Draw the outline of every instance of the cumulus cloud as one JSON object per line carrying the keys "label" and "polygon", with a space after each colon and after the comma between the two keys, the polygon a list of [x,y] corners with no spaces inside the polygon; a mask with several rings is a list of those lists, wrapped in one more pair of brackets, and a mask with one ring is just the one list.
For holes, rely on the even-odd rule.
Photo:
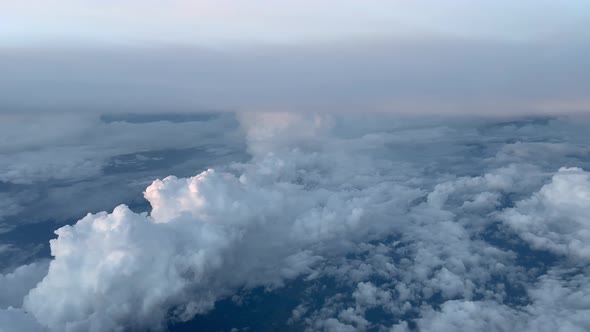
{"label": "cumulus cloud", "polygon": [[440,311],[436,311],[431,309],[426,311],[418,323],[420,331],[439,331],[443,332],[460,331],[508,331],[521,330],[522,328],[515,324],[517,313],[509,308],[493,302],[477,301],[479,302],[465,301],[448,301],[442,304]]}
{"label": "cumulus cloud", "polygon": [[[540,278],[528,291],[531,301],[530,305],[520,308],[512,308],[497,302],[485,301],[468,301],[460,300],[448,301],[442,304],[440,310],[426,309],[416,323],[421,331],[472,331],[476,330],[499,331],[540,331],[544,332],[557,331],[585,331],[590,327],[590,323],[586,317],[590,312],[590,304],[587,299],[589,291],[587,270],[576,271],[551,270]],[[407,324],[396,325],[397,330],[407,331]]]}
{"label": "cumulus cloud", "polygon": [[47,330],[40,325],[33,315],[22,309],[23,300],[26,294],[41,281],[47,274],[49,264],[49,260],[44,260],[21,266],[9,273],[0,274],[0,332],[22,331],[27,332],[40,332]]}
{"label": "cumulus cloud", "polygon": [[589,297],[590,293],[589,272],[588,268],[576,269],[559,267],[551,270],[546,274],[540,277],[538,282],[529,290],[529,295],[533,301],[531,305],[527,306],[527,311],[531,316],[527,324],[527,329],[531,331],[584,331],[590,329],[590,323],[587,318],[590,313],[590,304]]}
{"label": "cumulus cloud", "polygon": [[0,274],[0,309],[5,309],[9,307],[21,307],[24,296],[41,281],[47,273],[49,261],[42,261],[20,266],[10,273],[4,274]]}
{"label": "cumulus cloud", "polygon": [[[137,214],[120,205],[110,214],[89,215],[73,226],[67,226],[57,231],[58,239],[50,241],[53,259],[46,278],[26,297],[24,306],[43,324],[55,330],[97,330],[124,328],[130,326],[158,326],[172,309],[177,319],[188,319],[212,308],[216,300],[240,287],[279,287],[287,280],[309,272],[327,256],[347,252],[357,239],[369,239],[394,226],[384,218],[382,210],[403,211],[405,206],[421,195],[421,191],[385,182],[387,175],[371,181],[361,181],[364,172],[373,172],[362,162],[352,163],[353,155],[336,152],[330,156],[322,154],[304,155],[296,149],[272,150],[257,155],[252,162],[235,166],[240,176],[208,170],[192,178],[182,179],[171,177],[156,181],[146,189],[145,196],[152,206],[150,214]],[[350,174],[355,190],[331,175],[318,177],[316,166],[330,167],[327,163],[329,157],[339,157],[339,162],[351,164],[342,170]],[[56,306],[43,299],[56,298],[64,305]],[[69,294],[88,294],[75,298]],[[303,121],[293,125],[308,125]],[[352,178],[354,172],[359,179]]]}
{"label": "cumulus cloud", "polygon": [[[26,291],[22,309],[6,308],[0,314],[24,322],[32,318],[50,331],[92,331],[166,328],[170,322],[185,321],[214,309],[216,302],[257,286],[274,292],[298,277],[304,285],[300,303],[290,311],[290,324],[310,331],[423,330],[541,330],[583,330],[588,328],[588,271],[578,260],[586,261],[584,239],[589,176],[580,168],[551,169],[552,164],[535,164],[535,154],[522,153],[508,165],[501,150],[515,141],[503,131],[515,126],[519,140],[540,140],[534,123],[490,125],[487,121],[447,123],[380,118],[366,119],[350,116],[281,113],[240,115],[251,159],[211,169],[190,177],[168,176],[149,185],[143,194],[152,209],[141,214],[122,204],[110,212],[90,214],[72,225],[59,228],[50,243],[52,258],[45,277],[36,286],[26,282],[5,304],[18,308]],[[570,259],[522,262],[541,249]],[[43,268],[23,267],[11,274],[44,275]],[[461,152],[475,150],[478,158],[466,163]],[[560,127],[565,120],[558,120],[548,125]]]}
{"label": "cumulus cloud", "polygon": [[47,329],[40,325],[32,315],[21,309],[9,307],[8,309],[0,309],[0,331],[3,332],[21,331],[32,332],[47,332]]}
{"label": "cumulus cloud", "polygon": [[[247,158],[238,123],[233,114],[222,113],[158,114],[108,114],[100,116],[96,114],[12,114],[0,114],[0,232],[6,235],[0,242],[21,249],[38,245],[38,236],[19,236],[12,232],[23,226],[45,222],[46,235],[51,236],[54,224],[60,225],[73,222],[88,213],[102,211],[122,203],[148,208],[141,198],[141,193],[154,179],[173,174],[180,176],[189,176],[207,168]],[[11,260],[1,259],[0,270],[12,265]]]}
{"label": "cumulus cloud", "polygon": [[590,174],[579,168],[562,168],[552,177],[551,181],[543,187],[529,199],[518,202],[514,208],[504,211],[501,215],[502,220],[515,230],[523,239],[531,244],[534,248],[547,250],[562,255],[569,256],[575,260],[590,261],[590,220],[589,216],[590,210]]}

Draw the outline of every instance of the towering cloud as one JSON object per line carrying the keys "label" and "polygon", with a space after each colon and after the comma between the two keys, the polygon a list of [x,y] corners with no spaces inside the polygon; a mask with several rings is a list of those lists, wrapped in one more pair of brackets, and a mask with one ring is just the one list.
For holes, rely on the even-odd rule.
{"label": "towering cloud", "polygon": [[[252,162],[233,166],[239,175],[208,170],[192,178],[182,179],[171,177],[156,181],[145,190],[145,197],[153,207],[150,214],[138,214],[121,205],[112,212],[89,215],[72,226],[67,226],[56,231],[58,238],[51,241],[53,259],[46,278],[26,297],[24,306],[43,324],[53,330],[90,331],[116,330],[132,327],[153,327],[163,323],[170,316],[183,320],[211,309],[217,299],[231,294],[240,287],[263,286],[273,288],[302,274],[308,275],[315,266],[331,255],[347,253],[357,241],[370,239],[395,226],[385,218],[386,211],[400,215],[407,205],[421,195],[421,191],[387,182],[388,175],[364,179],[363,173],[372,172],[370,160],[358,161],[349,152],[320,151],[331,146],[317,146],[318,153],[306,154],[285,142],[278,148],[266,146],[280,133],[297,131],[308,126],[310,122],[288,115],[274,115],[249,130],[255,156]],[[319,139],[314,130],[300,132],[294,138],[311,141]],[[334,173],[330,158],[338,163],[343,174]],[[311,123],[320,130],[325,123],[316,117]],[[277,137],[278,142],[292,135]]]}

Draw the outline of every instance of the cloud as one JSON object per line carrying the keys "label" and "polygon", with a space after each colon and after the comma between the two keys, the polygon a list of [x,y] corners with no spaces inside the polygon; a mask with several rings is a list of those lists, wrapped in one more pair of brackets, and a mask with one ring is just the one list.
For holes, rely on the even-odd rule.
{"label": "cloud", "polygon": [[430,310],[424,313],[418,324],[421,331],[439,331],[444,332],[449,331],[477,331],[481,330],[496,331],[509,331],[523,328],[515,325],[517,313],[506,307],[493,302],[488,302],[480,301],[476,302],[468,301],[447,301],[442,306],[440,311]]}
{"label": "cloud", "polygon": [[[297,279],[301,286],[300,301],[289,310],[291,327],[316,331],[410,330],[416,326],[424,330],[524,330],[587,329],[587,269],[578,262],[584,258],[584,247],[569,245],[583,241],[587,172],[577,168],[552,168],[572,151],[583,152],[577,145],[585,136],[583,125],[567,119],[550,119],[540,122],[492,122],[485,120],[449,121],[395,118],[390,115],[362,115],[279,113],[238,115],[251,160],[219,166],[190,177],[169,176],[152,182],[143,192],[152,209],[141,214],[121,204],[112,211],[89,214],[74,224],[60,228],[50,243],[53,257],[46,276],[24,298],[23,309],[6,309],[2,314],[33,318],[52,331],[91,331],[161,328],[210,312],[218,301],[259,288],[275,292]],[[536,164],[537,154],[525,150],[555,152],[556,162]],[[548,246],[528,246],[527,234],[552,240]],[[524,229],[513,225],[513,216],[532,221]],[[17,307],[26,287],[6,303]],[[547,249],[556,255],[543,260],[539,249]],[[554,220],[566,221],[567,230],[556,226]],[[520,150],[513,159],[506,159],[515,146]],[[585,166],[583,158],[570,158],[570,162]],[[566,252],[552,248],[570,247]],[[551,139],[555,144],[540,144]]]}
{"label": "cloud", "polygon": [[[72,182],[90,178],[103,174],[103,169],[111,158],[131,153],[138,153],[152,150],[177,149],[221,145],[235,138],[235,123],[231,115],[219,114],[203,121],[189,121],[178,123],[167,122],[165,115],[160,122],[155,120],[135,123],[123,121],[104,121],[96,114],[68,114],[0,114],[0,128],[2,139],[0,146],[0,153],[4,156],[0,164],[0,181],[18,184],[28,184],[56,180],[64,182]],[[219,131],[225,131],[224,140],[212,136]]]}
{"label": "cloud", "polygon": [[[238,123],[232,114],[125,114],[117,113],[100,116],[96,114],[11,114],[0,114],[0,232],[5,234],[0,243],[7,243],[19,248],[37,245],[43,231],[27,230],[17,230],[21,226],[42,223],[53,225],[42,227],[49,237],[53,227],[77,220],[89,212],[97,212],[124,203],[143,209],[146,204],[141,199],[141,193],[154,179],[173,174],[184,176],[194,175],[198,171],[222,164],[247,158]],[[12,260],[1,259],[0,270],[12,266]]]}
{"label": "cloud", "polygon": [[[42,260],[26,265],[20,266],[10,273],[0,274],[0,332],[23,331],[29,332],[46,331],[31,314],[22,309],[23,299],[28,292],[38,284],[47,274],[49,264],[49,260]],[[2,248],[0,245],[0,253]]]}
{"label": "cloud", "polygon": [[30,112],[148,112],[219,110],[242,111],[347,112],[390,112],[400,114],[465,114],[490,116],[522,114],[554,114],[587,113],[590,103],[583,87],[589,85],[588,78],[580,73],[579,68],[587,67],[590,48],[585,38],[562,38],[545,42],[535,41],[515,42],[444,38],[430,38],[415,40],[386,38],[376,41],[344,41],[294,46],[266,45],[230,48],[221,50],[162,43],[156,43],[145,46],[113,46],[101,44],[88,46],[16,47],[3,49],[0,53],[0,70],[5,73],[0,81],[1,113]]}
{"label": "cloud", "polygon": [[260,0],[247,2],[201,0],[197,1],[175,0],[163,4],[155,2],[135,1],[105,5],[95,1],[82,4],[75,1],[48,1],[42,11],[36,1],[3,1],[1,18],[5,23],[24,27],[14,31],[8,30],[0,34],[0,42],[15,44],[25,44],[62,41],[105,41],[113,43],[147,43],[161,40],[186,44],[225,46],[243,43],[304,43],[351,38],[373,38],[377,36],[392,36],[415,39],[436,35],[474,39],[497,39],[512,40],[557,38],[560,31],[572,31],[588,18],[586,2],[574,0],[558,5],[550,1],[523,0],[518,2],[485,0],[472,7],[467,0],[456,0],[443,3],[430,0],[412,2],[402,1],[370,1],[362,4],[349,0],[314,2],[308,0],[300,1],[285,1],[279,5],[271,1]]}
{"label": "cloud", "polygon": [[[339,177],[318,178],[313,172],[316,165],[330,167],[324,154],[305,156],[295,150],[272,150],[254,157],[252,162],[235,166],[242,171],[240,176],[208,170],[194,177],[183,179],[171,177],[156,181],[146,189],[145,196],[152,206],[150,215],[134,213],[125,206],[119,206],[111,214],[103,213],[88,216],[72,226],[63,227],[57,231],[58,239],[50,241],[53,259],[46,278],[26,297],[24,307],[45,325],[54,330],[100,330],[121,328],[126,326],[151,327],[161,325],[172,309],[177,319],[185,320],[212,308],[216,300],[231,294],[240,287],[280,287],[287,280],[312,272],[312,268],[327,256],[345,252],[360,238],[370,238],[391,227],[378,213],[386,209],[401,210],[422,192],[374,179],[369,183],[351,178],[352,182],[363,186],[353,191],[343,187]],[[350,166],[342,171],[359,176],[368,171],[362,161],[351,163],[351,155],[335,151],[331,156]],[[46,298],[52,298],[63,305],[56,306],[47,302]],[[81,297],[71,297],[70,294],[88,294]],[[294,126],[307,124],[295,121]]]}
{"label": "cloud", "polygon": [[48,261],[41,261],[21,266],[15,269],[13,272],[5,274],[0,274],[0,309],[5,309],[11,306],[17,308],[21,307],[24,296],[39,282],[45,277],[49,263]]}
{"label": "cloud", "polygon": [[0,223],[5,217],[17,214],[22,211],[22,206],[20,206],[17,200],[9,195],[0,192]]}
{"label": "cloud", "polygon": [[504,211],[501,215],[502,220],[515,230],[521,237],[535,248],[546,250],[562,255],[568,256],[575,260],[581,260],[586,262],[590,260],[590,222],[588,218],[590,203],[590,173],[586,172],[579,168],[560,168],[558,172],[552,177],[551,181],[542,188],[529,199],[517,202],[516,207]]}
{"label": "cloud", "polygon": [[23,310],[10,307],[11,308],[5,309],[0,309],[0,332],[22,331],[31,332],[47,332],[47,330],[38,323],[33,316]]}
{"label": "cloud", "polygon": [[[564,331],[586,331],[590,326],[586,317],[590,311],[590,303],[586,300],[590,290],[588,286],[588,271],[577,271],[583,273],[571,275],[571,271],[550,270],[547,274],[540,277],[538,282],[528,290],[532,303],[518,310],[495,302],[477,301],[448,301],[443,303],[440,310],[427,309],[418,321],[418,326],[421,331],[470,331],[479,330],[502,331]],[[400,324],[398,328],[403,330],[404,324]]]}
{"label": "cloud", "polygon": [[590,294],[589,272],[587,268],[580,269],[562,268],[551,269],[548,273],[540,277],[538,282],[529,290],[529,295],[533,301],[533,304],[527,307],[527,311],[532,315],[527,328],[531,331],[582,331],[590,329],[590,323],[586,317],[590,314],[590,303],[587,298]]}

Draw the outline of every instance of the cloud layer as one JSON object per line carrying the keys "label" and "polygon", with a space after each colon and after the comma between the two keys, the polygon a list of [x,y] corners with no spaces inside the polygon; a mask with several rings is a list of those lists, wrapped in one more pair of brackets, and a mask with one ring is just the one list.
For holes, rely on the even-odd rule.
{"label": "cloud layer", "polygon": [[218,110],[293,111],[371,111],[419,114],[462,114],[481,115],[545,113],[556,114],[589,112],[590,102],[585,89],[590,83],[584,69],[589,67],[590,50],[586,23],[590,18],[590,5],[582,0],[556,3],[548,0],[480,0],[474,7],[469,0],[372,1],[328,0],[318,3],[307,0],[274,2],[263,0],[245,2],[200,0],[171,0],[166,2],[129,0],[111,5],[97,1],[47,0],[42,5],[32,0],[4,0],[0,7],[0,113],[31,111],[44,112],[116,111],[149,112]]}
{"label": "cloud layer", "polygon": [[99,45],[90,46],[68,45],[64,46],[7,48],[0,50],[0,70],[5,74],[0,80],[0,113],[37,112],[76,112],[178,112],[220,110],[241,111],[352,112],[388,112],[402,114],[419,114],[492,116],[522,114],[556,114],[588,112],[590,104],[584,88],[590,84],[582,68],[588,68],[590,49],[587,37],[569,36],[553,40],[519,42],[442,39],[409,40],[389,39],[354,42],[347,41],[297,46],[266,45],[218,50],[187,46],[157,44],[139,47]]}
{"label": "cloud layer", "polygon": [[[585,119],[552,119],[494,122],[486,120],[441,121],[378,116],[283,113],[239,115],[252,159],[210,169],[191,177],[166,177],[147,186],[144,196],[151,206],[149,213],[137,213],[122,204],[109,213],[89,214],[75,224],[60,228],[51,244],[53,259],[43,280],[34,286],[47,265],[25,266],[2,278],[13,280],[12,275],[29,275],[17,295],[5,298],[0,320],[7,328],[23,323],[55,331],[93,331],[165,328],[213,310],[216,302],[258,287],[275,292],[298,279],[304,288],[288,323],[302,329],[331,331],[404,330],[441,331],[473,330],[578,331],[590,329],[588,294],[587,210],[590,188],[585,158],[566,157],[587,155]],[[535,162],[539,148],[547,155],[546,162]],[[464,160],[468,150],[473,159]]]}

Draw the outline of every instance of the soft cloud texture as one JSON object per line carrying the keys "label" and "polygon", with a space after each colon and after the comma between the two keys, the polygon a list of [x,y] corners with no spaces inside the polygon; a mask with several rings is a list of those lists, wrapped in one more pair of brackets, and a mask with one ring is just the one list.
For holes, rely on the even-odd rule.
{"label": "soft cloud texture", "polygon": [[[251,163],[234,166],[243,173],[238,177],[229,173],[220,173],[210,170],[190,179],[168,178],[156,181],[146,189],[145,196],[152,206],[151,215],[135,214],[124,206],[117,207],[112,214],[89,215],[74,226],[68,226],[57,231],[58,239],[52,240],[51,247],[54,257],[48,275],[26,298],[25,307],[43,324],[54,330],[114,330],[131,326],[152,327],[162,324],[172,308],[178,319],[187,319],[212,308],[216,300],[231,294],[239,287],[279,287],[287,280],[311,272],[312,267],[323,260],[323,256],[346,252],[356,239],[371,238],[389,228],[378,211],[399,210],[421,195],[420,191],[397,185],[388,186],[384,178],[374,179],[353,191],[345,188],[352,184],[365,182],[361,178],[351,183],[342,183],[338,177],[318,178],[315,173],[303,174],[304,169],[315,170],[314,165],[325,162],[327,155],[307,156],[289,148],[280,159],[272,153],[256,154]],[[64,306],[55,306],[42,299],[55,297]],[[290,122],[286,122],[301,128],[310,124],[306,121]],[[66,294],[89,294],[84,298],[73,298]],[[337,153],[343,162],[353,155]],[[375,217],[373,224],[365,224],[362,219]],[[361,160],[355,171],[363,171]],[[301,138],[318,139],[302,133]],[[296,183],[296,177],[301,177],[302,184]],[[280,116],[271,120],[286,121]],[[92,279],[79,278],[83,273]]]}
{"label": "soft cloud texture", "polygon": [[173,174],[180,176],[190,176],[208,168],[247,158],[238,123],[232,114],[122,114],[118,113],[102,115],[90,114],[10,114],[0,114],[0,273],[8,272],[20,265],[31,263],[34,257],[50,255],[47,240],[52,237],[54,228],[74,222],[90,212],[99,212],[123,203],[142,211],[150,206],[141,198],[141,193],[154,179]]}
{"label": "soft cloud texture", "polygon": [[480,0],[475,6],[468,0],[437,1],[433,0],[407,1],[403,0],[339,1],[249,1],[173,0],[165,2],[132,0],[121,2],[53,0],[43,2],[6,0],[0,6],[0,113],[31,111],[44,112],[119,112],[230,110],[279,111],[369,111],[421,114],[465,114],[480,115],[549,113],[556,114],[590,112],[590,102],[585,89],[590,83],[584,69],[589,67],[590,56],[586,23],[590,18],[590,9],[587,1],[573,0],[558,3],[546,0]]}
{"label": "soft cloud texture", "polygon": [[586,262],[590,261],[590,221],[589,217],[590,199],[590,174],[578,168],[561,168],[552,178],[551,182],[543,187],[539,192],[533,195],[530,199],[518,202],[515,208],[507,210],[500,217],[517,232],[521,237],[535,248],[551,251],[561,255],[570,256],[575,262],[579,261]]}
{"label": "soft cloud texture", "polygon": [[[589,329],[588,276],[583,245],[585,230],[584,205],[590,184],[587,178],[586,119],[553,118],[500,121],[461,119],[451,122],[379,115],[272,113],[239,114],[250,160],[222,165],[190,177],[166,177],[147,186],[144,196],[152,208],[141,214],[121,204],[112,211],[90,214],[72,225],[60,228],[51,242],[52,259],[46,277],[36,285],[31,284],[45,270],[22,267],[12,273],[32,276],[6,304],[15,307],[1,310],[0,318],[18,323],[39,324],[52,331],[93,331],[167,328],[213,310],[217,302],[235,295],[247,298],[248,291],[259,287],[275,292],[296,281],[303,285],[288,321],[292,327],[314,331],[413,330],[416,326],[425,331],[469,330],[578,331]],[[547,160],[537,162],[538,151],[546,152]]]}
{"label": "soft cloud texture", "polygon": [[[104,174],[104,169],[113,158],[128,154],[171,149],[179,150],[199,147],[213,150],[217,147],[221,148],[229,142],[236,145],[236,122],[230,114],[219,114],[203,121],[190,121],[179,123],[168,122],[165,115],[160,116],[165,120],[139,122],[135,123],[124,121],[125,116],[121,116],[121,121],[105,121],[95,114],[0,114],[0,129],[2,140],[0,144],[0,153],[3,157],[0,161],[0,181],[18,184],[37,184],[53,180],[72,182],[90,178]],[[226,131],[223,139],[215,135],[220,131]]]}
{"label": "soft cloud texture", "polygon": [[48,261],[40,261],[38,262],[21,266],[10,273],[4,274],[0,274],[0,309],[5,309],[9,307],[21,307],[24,296],[28,293],[30,289],[34,288],[38,282],[40,282],[47,273]]}
{"label": "soft cloud texture", "polygon": [[142,47],[76,46],[57,46],[49,48],[7,48],[0,51],[0,70],[5,74],[0,80],[0,113],[33,111],[42,112],[148,112],[222,110],[252,111],[363,112],[389,112],[407,114],[468,114],[478,116],[491,116],[521,114],[556,114],[588,112],[589,101],[584,87],[590,85],[582,68],[588,67],[589,47],[587,38],[572,37],[546,42],[530,41],[519,43],[500,41],[487,42],[457,39],[432,39],[413,41],[392,39],[356,42],[336,42],[318,45],[241,47],[229,50],[212,50],[189,46],[151,45]]}

